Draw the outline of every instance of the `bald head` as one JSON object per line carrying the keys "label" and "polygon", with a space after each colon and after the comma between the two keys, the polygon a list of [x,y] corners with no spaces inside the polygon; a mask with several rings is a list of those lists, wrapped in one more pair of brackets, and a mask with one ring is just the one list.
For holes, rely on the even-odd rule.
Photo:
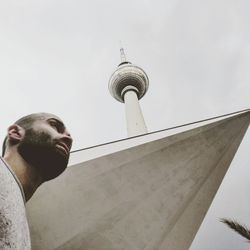
{"label": "bald head", "polygon": [[32,114],[25,116],[16,121],[15,124],[16,124],[24,128],[29,128],[35,121],[40,120],[44,120],[50,118],[55,118],[59,120],[61,120],[60,118],[53,114],[47,113],[32,113]]}
{"label": "bald head", "polygon": [[[30,129],[36,121],[41,120],[49,119],[50,118],[54,118],[60,121],[61,121],[61,119],[55,115],[50,113],[40,112],[42,113],[33,113],[23,117],[17,120],[14,124],[18,125],[26,130],[26,129]],[[6,151],[7,143],[7,139],[9,138],[6,136],[3,142],[2,149],[2,157],[3,157]]]}

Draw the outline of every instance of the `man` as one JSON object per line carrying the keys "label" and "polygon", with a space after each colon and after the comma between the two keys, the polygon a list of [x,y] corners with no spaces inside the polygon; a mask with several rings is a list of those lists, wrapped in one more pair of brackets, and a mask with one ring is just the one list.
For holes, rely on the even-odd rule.
{"label": "man", "polygon": [[31,197],[35,191],[41,184],[58,176],[66,169],[68,163],[70,151],[72,143],[72,139],[60,118],[54,115],[46,113],[35,113],[21,118],[8,128],[8,132],[3,145],[3,158],[0,158],[0,249],[15,249],[22,250],[31,249],[29,232],[24,205]]}

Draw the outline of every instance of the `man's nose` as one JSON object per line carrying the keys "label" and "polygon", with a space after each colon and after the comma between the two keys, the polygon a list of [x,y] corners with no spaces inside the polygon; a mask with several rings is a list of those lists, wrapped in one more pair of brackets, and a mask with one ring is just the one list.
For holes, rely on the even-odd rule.
{"label": "man's nose", "polygon": [[73,140],[70,134],[66,131],[63,135],[61,139],[62,141],[66,143],[69,147],[70,150],[72,145]]}

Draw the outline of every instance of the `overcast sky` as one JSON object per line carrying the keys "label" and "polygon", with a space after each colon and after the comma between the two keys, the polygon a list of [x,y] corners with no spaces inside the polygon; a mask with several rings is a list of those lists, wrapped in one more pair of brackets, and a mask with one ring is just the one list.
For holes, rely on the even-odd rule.
{"label": "overcast sky", "polygon": [[[119,50],[121,40],[128,59],[145,70],[150,80],[149,91],[140,102],[149,131],[153,131],[181,124],[245,109],[250,107],[250,14],[250,2],[246,0],[212,0],[208,1],[188,0],[129,0],[125,1],[111,0],[101,1],[27,0],[17,1],[9,0],[0,2],[0,83],[1,88],[0,109],[1,113],[0,138],[4,137],[8,126],[22,116],[30,113],[43,111],[57,114],[64,120],[74,139],[73,150],[126,137],[124,106],[111,97],[108,91],[108,81],[110,76],[120,62]],[[229,211],[227,216],[237,218],[250,227],[250,218],[245,211],[250,211],[249,179],[250,155],[249,157],[250,137],[248,132],[223,185],[224,190],[229,190],[227,194],[233,191],[230,188],[237,186],[235,194],[242,193],[241,205],[231,207],[230,203],[223,207],[219,202],[213,204],[211,215],[215,217],[218,210]],[[199,245],[199,249],[237,249],[229,247],[241,245],[239,249],[246,249],[250,246],[224,226],[212,230],[209,240],[223,232],[222,240],[217,240],[218,244],[212,248]],[[204,231],[197,244],[204,242],[208,233]],[[209,229],[218,222],[207,222]],[[230,197],[221,191],[221,197]]]}

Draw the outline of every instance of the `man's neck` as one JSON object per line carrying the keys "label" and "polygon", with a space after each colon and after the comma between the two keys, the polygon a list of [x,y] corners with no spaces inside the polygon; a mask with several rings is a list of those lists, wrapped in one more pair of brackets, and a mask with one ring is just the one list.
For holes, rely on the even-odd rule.
{"label": "man's neck", "polygon": [[33,194],[36,190],[43,182],[42,177],[36,172],[34,167],[30,166],[20,155],[15,148],[10,152],[6,152],[6,154],[3,158],[17,177],[23,188],[25,196],[26,202],[31,198]]}

